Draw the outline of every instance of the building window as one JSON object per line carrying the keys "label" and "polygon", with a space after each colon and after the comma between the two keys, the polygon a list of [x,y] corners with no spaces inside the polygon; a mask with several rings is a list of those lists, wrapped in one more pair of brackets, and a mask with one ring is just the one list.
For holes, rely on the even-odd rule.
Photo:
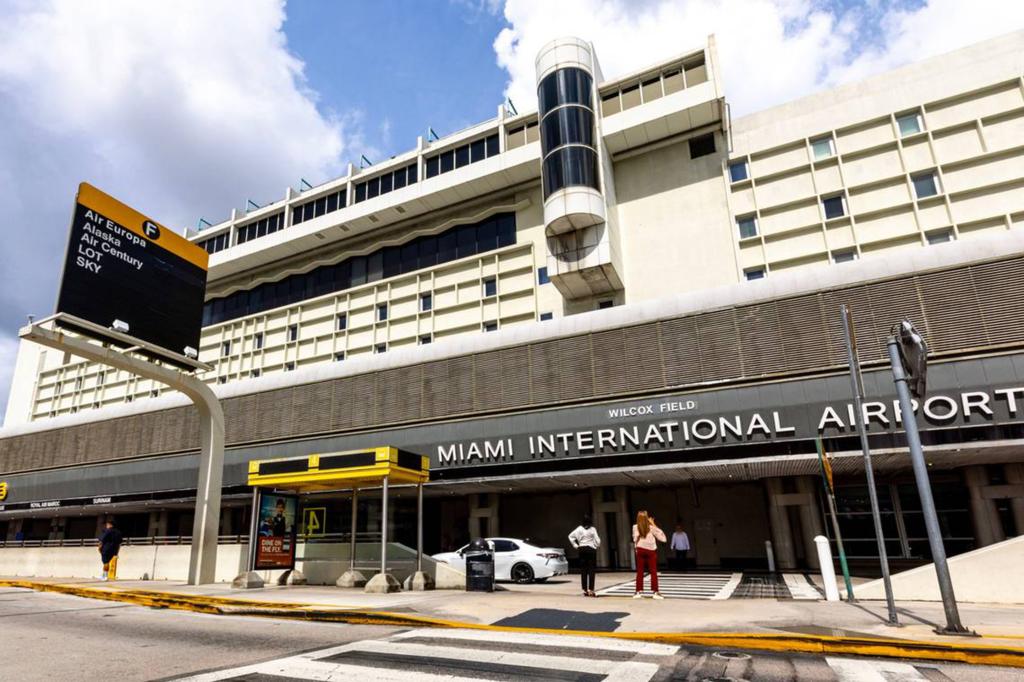
{"label": "building window", "polygon": [[[125,402],[129,403],[133,402],[134,396],[132,395],[127,395],[125,398]],[[224,383],[227,381],[226,377],[222,377],[223,381],[222,383]]]}
{"label": "building window", "polygon": [[340,362],[344,360],[345,358],[345,354],[343,351],[339,351],[334,354],[334,361],[336,362]]}
{"label": "building window", "polygon": [[[415,163],[357,184],[355,188],[355,202],[359,203],[367,199],[373,198],[407,186],[417,182],[417,167]],[[344,198],[342,194],[342,204]]]}
{"label": "building window", "polygon": [[231,345],[231,341],[223,341],[221,348],[221,357],[225,357],[230,355]]}
{"label": "building window", "polygon": [[296,341],[298,337],[298,328],[297,324],[290,324],[287,329],[287,341]]}
{"label": "building window", "polygon": [[821,199],[826,221],[845,216],[845,207],[842,194]]}
{"label": "building window", "polygon": [[854,261],[858,258],[856,250],[852,249],[846,249],[848,250],[836,251],[833,252],[833,262],[836,264],[844,263]]}
{"label": "building window", "polygon": [[368,255],[354,256],[336,264],[320,266],[307,273],[295,274],[276,282],[270,282],[209,301],[204,305],[202,323],[204,327],[273,309],[380,280],[491,251],[516,244],[515,213],[500,213],[473,224],[455,226],[439,234],[418,237],[399,245],[383,247]]}
{"label": "building window", "polygon": [[544,312],[540,314],[539,319],[541,321],[548,321],[553,319],[553,313],[551,312]]}
{"label": "building window", "polygon": [[388,304],[384,303],[377,305],[377,321],[386,321],[388,318]]}
{"label": "building window", "polygon": [[430,334],[419,336],[419,345],[429,345],[432,341],[432,336]]}
{"label": "building window", "polygon": [[549,284],[550,280],[547,267],[542,267],[537,270],[538,281],[538,285]]}
{"label": "building window", "polygon": [[497,292],[497,285],[496,278],[488,278],[483,281],[483,295],[485,298],[489,297],[496,296]]}
{"label": "building window", "polygon": [[236,243],[241,244],[276,232],[284,228],[284,213],[281,212],[238,227],[236,235]]}
{"label": "building window", "polygon": [[487,322],[483,323],[483,332],[492,332],[497,331],[498,327],[498,323],[494,321],[490,321],[492,322]]}
{"label": "building window", "polygon": [[346,207],[346,190],[343,188],[339,190],[297,206],[292,207],[292,224],[296,225]]}
{"label": "building window", "polygon": [[347,329],[347,313],[341,313],[336,316],[336,330],[341,331]]}
{"label": "building window", "polygon": [[[227,377],[225,376],[219,376],[217,380],[218,384],[225,384],[227,381]],[[131,396],[127,396],[126,400],[130,401]]]}
{"label": "building window", "polygon": [[294,370],[295,368],[295,363],[294,361],[290,361],[285,363],[284,367],[284,371],[289,372]]}
{"label": "building window", "polygon": [[921,199],[937,195],[939,192],[937,179],[933,171],[911,176],[911,178],[916,198]]}
{"label": "building window", "polygon": [[101,371],[97,373],[97,386],[103,386],[105,378],[105,372]]}
{"label": "building window", "polygon": [[481,138],[426,159],[426,174],[428,178],[495,156],[499,153],[498,135],[494,134],[485,138]]}
{"label": "building window", "polygon": [[384,354],[387,350],[387,343],[380,343],[375,345],[374,350],[375,354]]}
{"label": "building window", "polygon": [[730,181],[734,183],[749,179],[749,175],[748,164],[746,160],[742,160],[730,164],[729,169]]}
{"label": "building window", "polygon": [[744,271],[745,277],[747,281],[752,281],[761,279],[765,278],[766,274],[765,270],[762,266],[762,268],[751,268]]}
{"label": "building window", "polygon": [[255,368],[250,371],[250,378],[257,378],[261,375],[261,371],[259,368]]}
{"label": "building window", "polygon": [[420,295],[420,310],[423,312],[427,312],[432,310],[432,293],[425,293]]}
{"label": "building window", "polygon": [[150,397],[155,398],[159,396],[159,389],[151,389],[150,393]]}
{"label": "building window", "polygon": [[756,217],[752,215],[739,218],[736,219],[740,239],[746,239],[758,236]]}
{"label": "building window", "polygon": [[83,384],[83,379],[82,377],[78,377],[75,381],[75,390],[79,392],[82,388]]}
{"label": "building window", "polygon": [[689,143],[690,157],[693,159],[712,154],[716,152],[714,135],[712,132],[698,137],[690,138]]}
{"label": "building window", "polygon": [[215,236],[205,240],[195,242],[196,245],[206,250],[211,255],[224,249],[228,248],[230,239],[230,232],[226,231]]}
{"label": "building window", "polygon": [[928,243],[932,245],[944,243],[952,241],[954,238],[952,230],[948,229],[928,233],[926,236]]}
{"label": "building window", "polygon": [[829,158],[835,155],[835,151],[834,142],[831,136],[811,141],[812,152],[814,160],[820,160]]}
{"label": "building window", "polygon": [[253,341],[254,349],[259,350],[263,348],[264,340],[264,336],[263,332],[259,332],[254,335]]}
{"label": "building window", "polygon": [[921,117],[917,111],[897,117],[896,119],[900,137],[904,137],[918,133],[922,131],[923,127]]}

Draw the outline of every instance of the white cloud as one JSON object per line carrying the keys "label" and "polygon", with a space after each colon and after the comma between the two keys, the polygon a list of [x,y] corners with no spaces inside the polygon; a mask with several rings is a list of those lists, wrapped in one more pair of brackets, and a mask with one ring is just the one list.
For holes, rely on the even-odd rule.
{"label": "white cloud", "polygon": [[575,35],[594,42],[605,78],[615,77],[703,44],[708,33],[716,36],[726,95],[735,117],[796,98],[829,86],[848,82],[922,58],[961,47],[1024,26],[1024,3],[998,0],[933,0],[915,9],[870,4],[837,11],[837,4],[798,0],[648,0],[561,0],[558,4],[541,0],[506,0],[503,14],[510,25],[493,42],[498,62],[510,74],[506,92],[521,109],[536,106],[534,57],[545,42],[562,35]]}
{"label": "white cloud", "polygon": [[[3,248],[0,252],[0,337],[11,338],[28,313],[47,315],[52,309],[74,191],[79,181],[87,180],[171,226],[194,226],[199,215],[216,222],[250,198],[260,203],[283,196],[285,187],[303,177],[315,182],[340,173],[342,155],[353,135],[354,112],[324,112],[317,108],[317,97],[305,82],[302,62],[289,51],[282,28],[285,16],[282,0],[248,0],[244,3],[204,0],[162,3],[121,0],[87,3],[72,0],[31,3],[0,0],[0,142],[0,175]],[[0,412],[10,383],[0,374]],[[9,368],[14,356],[5,352],[0,367]]]}

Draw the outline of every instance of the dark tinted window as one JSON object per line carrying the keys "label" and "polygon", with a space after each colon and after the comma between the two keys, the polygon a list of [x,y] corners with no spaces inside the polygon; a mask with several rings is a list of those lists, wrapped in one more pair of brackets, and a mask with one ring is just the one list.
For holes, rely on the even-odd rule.
{"label": "dark tinted window", "polygon": [[435,156],[427,159],[426,162],[426,177],[429,178],[433,177],[439,174],[439,158]]}
{"label": "dark tinted window", "polygon": [[689,139],[689,146],[691,159],[693,159],[715,153],[715,142],[713,132]]}
{"label": "dark tinted window", "polygon": [[513,542],[506,540],[493,540],[494,550],[496,552],[513,552],[519,550],[519,545]]}
{"label": "dark tinted window", "polygon": [[455,167],[462,167],[468,165],[470,162],[470,149],[469,145],[465,145],[458,147],[455,151]]}
{"label": "dark tinted window", "polygon": [[544,118],[541,127],[542,152],[545,156],[552,150],[563,145],[575,143],[593,146],[593,113],[588,109],[577,106],[568,106],[555,111]]}
{"label": "dark tinted window", "polygon": [[417,182],[417,164],[413,164],[406,167],[406,184],[413,184]]}
{"label": "dark tinted window", "polygon": [[570,146],[557,150],[545,159],[543,167],[544,195],[546,199],[551,193],[563,188],[574,186],[585,186],[598,189],[596,153],[592,149],[585,147]]}
{"label": "dark tinted window", "polygon": [[562,104],[577,103],[591,106],[591,92],[592,80],[589,74],[578,68],[565,68],[554,72],[545,77],[538,88],[539,110],[542,117],[553,108]]}
{"label": "dark tinted window", "polygon": [[366,200],[366,187],[365,183],[361,183],[356,185],[355,192],[355,200],[357,203]]}
{"label": "dark tinted window", "polygon": [[454,152],[450,150],[441,154],[440,156],[441,166],[440,171],[441,173],[450,172],[454,167]]}
{"label": "dark tinted window", "polygon": [[471,143],[470,148],[470,152],[471,162],[476,162],[486,158],[485,139],[480,139]]}
{"label": "dark tinted window", "polygon": [[487,151],[487,156],[489,157],[499,155],[499,138],[497,134],[490,136],[485,140]]}

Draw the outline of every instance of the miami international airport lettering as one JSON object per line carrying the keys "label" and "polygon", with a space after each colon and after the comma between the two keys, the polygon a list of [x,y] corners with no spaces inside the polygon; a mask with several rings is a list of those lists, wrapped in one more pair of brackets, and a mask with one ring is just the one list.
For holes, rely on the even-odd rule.
{"label": "miami international airport lettering", "polygon": [[[732,444],[837,435],[850,432],[854,427],[854,407],[851,402],[839,406],[825,405],[816,413],[814,433],[801,433],[799,422],[808,423],[807,419],[789,421],[783,410],[759,411],[745,414],[713,415],[691,419],[667,419],[615,426],[446,443],[436,445],[436,460],[441,467],[528,459],[625,453],[637,451],[708,446],[715,444]],[[924,426],[942,426],[976,417],[987,420],[997,417],[1016,418],[1024,405],[1024,386],[983,391],[966,391],[951,395],[937,394],[924,401],[923,407],[914,401],[915,412],[923,418]],[[888,402],[869,401],[863,404],[864,420],[870,429],[891,430],[902,426],[902,415],[898,401]],[[610,418],[627,415],[653,415],[659,409],[646,404],[607,409]],[[696,406],[695,400],[676,403],[693,410]],[[794,409],[784,411],[792,416]]]}

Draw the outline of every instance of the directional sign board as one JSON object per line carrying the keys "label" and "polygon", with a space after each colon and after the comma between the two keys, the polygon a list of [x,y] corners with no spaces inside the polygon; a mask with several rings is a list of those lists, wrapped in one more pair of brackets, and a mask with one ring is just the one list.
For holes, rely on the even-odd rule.
{"label": "directional sign board", "polygon": [[[208,255],[205,250],[87,183],[79,185],[56,311],[83,319],[105,328],[114,328],[115,320],[128,324],[128,330],[119,329],[130,336],[179,355],[185,354],[186,346],[198,350],[207,274]],[[124,343],[111,338],[102,338],[117,345]],[[96,332],[75,329],[95,336]]]}

